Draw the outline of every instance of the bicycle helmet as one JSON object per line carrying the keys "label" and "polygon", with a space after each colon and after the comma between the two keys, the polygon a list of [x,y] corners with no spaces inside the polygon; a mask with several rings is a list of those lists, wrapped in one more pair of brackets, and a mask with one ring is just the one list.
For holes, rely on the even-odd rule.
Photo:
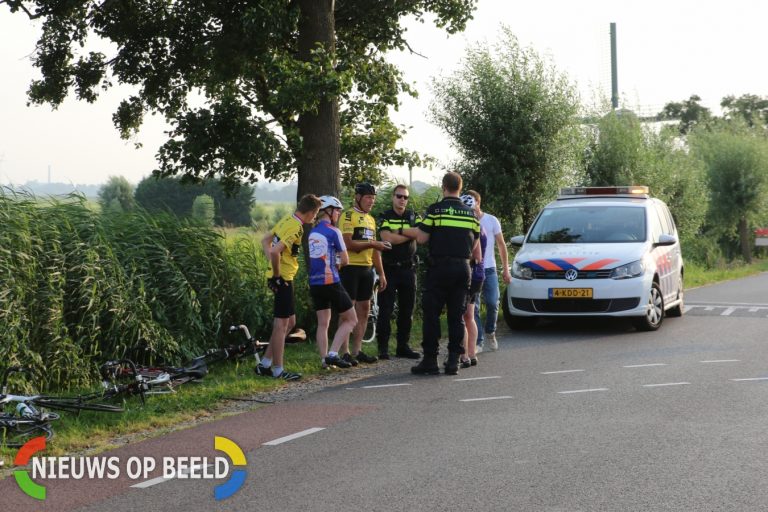
{"label": "bicycle helmet", "polygon": [[320,211],[330,207],[339,209],[343,211],[343,206],[339,199],[333,196],[329,195],[324,195],[319,198],[321,202]]}
{"label": "bicycle helmet", "polygon": [[460,198],[463,204],[471,209],[474,209],[476,203],[474,197],[468,194],[463,194]]}
{"label": "bicycle helmet", "polygon": [[371,183],[367,182],[358,183],[355,187],[355,194],[364,195],[376,195],[376,189]]}

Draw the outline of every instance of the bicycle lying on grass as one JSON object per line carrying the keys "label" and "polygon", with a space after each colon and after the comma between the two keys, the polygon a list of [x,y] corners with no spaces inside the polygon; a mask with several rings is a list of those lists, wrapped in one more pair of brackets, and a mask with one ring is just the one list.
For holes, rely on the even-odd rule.
{"label": "bicycle lying on grass", "polygon": [[[59,419],[59,414],[44,412],[36,408],[34,404],[28,402],[35,397],[7,394],[8,388],[7,383],[9,375],[23,371],[18,367],[12,367],[5,370],[2,377],[2,385],[0,389],[0,446],[13,447],[20,447],[30,439],[39,436],[43,436],[47,439],[52,438],[54,434],[51,422]],[[10,411],[6,410],[7,406],[16,404]]]}

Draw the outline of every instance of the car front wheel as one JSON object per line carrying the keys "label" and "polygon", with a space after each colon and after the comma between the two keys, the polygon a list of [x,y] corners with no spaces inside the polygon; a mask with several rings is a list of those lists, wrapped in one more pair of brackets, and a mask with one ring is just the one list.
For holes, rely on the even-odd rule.
{"label": "car front wheel", "polygon": [[529,317],[515,316],[510,313],[509,306],[509,296],[506,288],[502,298],[502,309],[504,318],[506,323],[511,330],[526,330],[535,327],[537,321],[537,317]]}
{"label": "car front wheel", "polygon": [[656,282],[653,282],[650,292],[645,315],[634,319],[634,323],[637,330],[642,331],[656,331],[661,325],[664,318],[664,302],[660,287]]}

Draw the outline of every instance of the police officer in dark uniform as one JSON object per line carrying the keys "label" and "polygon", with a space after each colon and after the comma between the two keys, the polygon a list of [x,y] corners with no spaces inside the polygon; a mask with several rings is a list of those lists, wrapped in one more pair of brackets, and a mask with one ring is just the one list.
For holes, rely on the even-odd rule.
{"label": "police officer in dark uniform", "polygon": [[413,209],[408,208],[409,192],[405,185],[400,184],[393,189],[392,208],[384,212],[378,217],[377,226],[381,240],[391,242],[392,250],[381,253],[383,266],[387,279],[387,288],[378,293],[379,314],[376,327],[379,355],[379,359],[389,359],[388,347],[391,330],[391,320],[396,298],[398,302],[397,327],[397,345],[395,356],[400,357],[418,359],[421,355],[410,348],[409,343],[416,292],[416,241],[403,234],[404,230],[417,227],[417,217]]}
{"label": "police officer in dark uniform", "polygon": [[463,319],[470,283],[470,258],[478,249],[480,230],[479,223],[473,211],[462,203],[459,197],[462,187],[462,180],[459,173],[449,172],[442,179],[443,200],[429,206],[425,217],[417,228],[405,232],[421,243],[428,243],[427,269],[422,298],[423,318],[423,359],[410,370],[415,374],[434,375],[439,373],[437,359],[440,334],[440,317],[443,307],[447,305],[447,314],[449,334],[448,357],[445,363],[445,374],[452,375],[458,374],[459,358],[464,352],[463,342],[465,327]]}

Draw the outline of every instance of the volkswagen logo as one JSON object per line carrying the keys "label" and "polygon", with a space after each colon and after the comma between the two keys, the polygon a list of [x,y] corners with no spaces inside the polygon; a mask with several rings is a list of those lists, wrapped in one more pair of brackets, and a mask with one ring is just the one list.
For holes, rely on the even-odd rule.
{"label": "volkswagen logo", "polygon": [[573,281],[577,279],[578,275],[578,271],[575,269],[568,269],[565,273],[564,275],[565,279],[569,281]]}

